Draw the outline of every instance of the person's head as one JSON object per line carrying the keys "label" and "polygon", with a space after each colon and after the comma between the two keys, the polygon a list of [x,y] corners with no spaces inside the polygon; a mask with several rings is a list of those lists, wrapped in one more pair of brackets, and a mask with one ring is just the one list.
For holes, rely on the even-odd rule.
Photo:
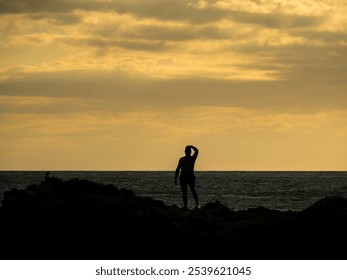
{"label": "person's head", "polygon": [[191,146],[186,146],[185,149],[185,154],[188,156],[192,155],[191,154]]}

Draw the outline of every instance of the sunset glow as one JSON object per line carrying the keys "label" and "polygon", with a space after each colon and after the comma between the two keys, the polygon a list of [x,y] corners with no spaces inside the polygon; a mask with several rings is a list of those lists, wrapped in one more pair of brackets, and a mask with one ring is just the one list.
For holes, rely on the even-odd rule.
{"label": "sunset glow", "polygon": [[337,0],[252,0],[221,1],[217,0],[64,0],[0,0],[0,170],[174,170],[185,146],[192,144],[199,147],[200,153],[195,170],[347,170],[347,1]]}

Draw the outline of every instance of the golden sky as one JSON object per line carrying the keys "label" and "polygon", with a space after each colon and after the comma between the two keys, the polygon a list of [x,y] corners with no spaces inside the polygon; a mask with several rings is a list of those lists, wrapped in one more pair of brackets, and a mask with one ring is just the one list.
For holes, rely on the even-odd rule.
{"label": "golden sky", "polygon": [[196,170],[347,170],[347,0],[286,0],[282,1],[258,0],[26,0],[0,0],[0,170],[174,170],[186,145],[193,144],[200,149]]}

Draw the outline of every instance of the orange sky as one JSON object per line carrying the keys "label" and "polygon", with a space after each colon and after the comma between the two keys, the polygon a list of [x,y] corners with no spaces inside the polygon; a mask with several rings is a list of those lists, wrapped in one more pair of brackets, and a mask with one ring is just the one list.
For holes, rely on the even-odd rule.
{"label": "orange sky", "polygon": [[347,2],[339,0],[291,0],[283,1],[255,0],[211,1],[177,0],[82,0],[78,1],[44,0],[0,1],[0,170],[173,170],[186,145],[193,144],[201,150],[196,166],[196,170],[347,170]]}

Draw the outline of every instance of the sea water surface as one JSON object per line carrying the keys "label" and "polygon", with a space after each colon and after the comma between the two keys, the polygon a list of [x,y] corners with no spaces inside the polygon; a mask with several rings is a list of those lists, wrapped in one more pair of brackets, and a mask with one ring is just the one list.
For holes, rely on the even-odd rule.
{"label": "sea water surface", "polygon": [[[326,196],[340,196],[347,197],[347,172],[296,172],[278,171],[274,172],[230,171],[196,171],[196,184],[201,206],[209,202],[219,201],[234,210],[240,210],[262,206],[271,209],[300,211]],[[137,195],[146,196],[163,201],[167,204],[182,207],[182,202],[180,186],[174,184],[174,171],[51,171],[49,175],[66,180],[73,178],[86,179],[105,184],[112,184],[119,188],[125,188],[133,190]],[[44,180],[45,171],[0,171],[0,201],[2,201],[4,192],[14,188],[22,189],[31,184],[37,184]],[[188,207],[193,208],[194,204],[190,191],[188,190],[189,203]]]}

